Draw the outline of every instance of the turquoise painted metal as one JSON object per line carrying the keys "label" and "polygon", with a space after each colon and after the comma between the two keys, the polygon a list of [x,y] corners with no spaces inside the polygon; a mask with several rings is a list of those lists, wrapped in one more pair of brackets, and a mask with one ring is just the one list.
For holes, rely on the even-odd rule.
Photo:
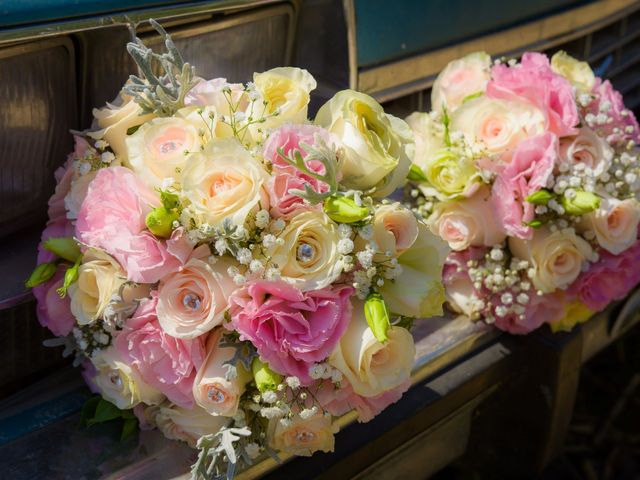
{"label": "turquoise painted metal", "polygon": [[481,35],[486,34],[549,14],[577,4],[590,3],[583,0],[539,0],[531,1],[495,0],[486,1],[452,0],[354,0],[355,6],[357,55],[358,65],[364,67],[372,66],[414,54],[439,48]]}

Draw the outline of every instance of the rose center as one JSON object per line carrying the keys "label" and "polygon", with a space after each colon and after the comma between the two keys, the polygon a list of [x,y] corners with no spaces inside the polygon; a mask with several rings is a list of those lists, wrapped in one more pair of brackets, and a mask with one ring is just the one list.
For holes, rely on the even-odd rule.
{"label": "rose center", "polygon": [[211,384],[207,389],[207,398],[212,402],[216,404],[220,404],[226,402],[226,395],[224,391],[220,388],[218,384]]}
{"label": "rose center", "polygon": [[315,248],[311,245],[307,243],[300,243],[297,248],[296,255],[299,262],[303,264],[307,264],[312,261],[316,253]]}
{"label": "rose center", "polygon": [[108,374],[108,379],[109,383],[118,389],[121,389],[123,384],[122,380],[118,372],[117,371],[113,371]]}
{"label": "rose center", "polygon": [[183,303],[184,307],[192,311],[200,310],[202,303],[202,299],[198,295],[191,293],[187,293],[183,298]]}
{"label": "rose center", "polygon": [[295,437],[297,441],[304,444],[312,442],[315,438],[315,433],[305,430],[301,430],[297,432]]}

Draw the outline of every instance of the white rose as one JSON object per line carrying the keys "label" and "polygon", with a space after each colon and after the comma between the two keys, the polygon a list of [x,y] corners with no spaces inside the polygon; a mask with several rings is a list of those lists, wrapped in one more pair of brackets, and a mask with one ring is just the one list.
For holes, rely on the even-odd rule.
{"label": "white rose", "polygon": [[242,226],[250,213],[269,205],[269,198],[264,186],[270,177],[261,164],[244,148],[234,139],[213,139],[203,152],[189,156],[183,175],[183,195],[190,203],[189,208],[201,224],[205,222],[214,227],[221,227],[224,220],[229,219],[233,225]]}
{"label": "white rose", "polygon": [[339,168],[342,178],[341,183],[349,188],[363,190],[375,189],[374,197],[385,197],[404,184],[410,168],[415,149],[413,134],[406,122],[385,113],[383,108],[370,96],[351,90],[345,90],[339,92],[320,108],[314,122],[327,129],[339,139],[343,153],[340,159]]}
{"label": "white rose", "polygon": [[418,237],[418,222],[412,212],[397,202],[392,204],[381,205],[376,209],[373,222],[373,239],[378,247],[379,251],[384,253],[391,252],[391,256],[398,257],[412,246]]}
{"label": "white rose", "polygon": [[463,104],[465,98],[480,93],[484,93],[487,84],[490,79],[491,57],[485,52],[475,52],[449,63],[436,79],[433,85],[431,96],[431,105],[433,110],[440,113],[445,107],[450,114]]}
{"label": "white rose", "polygon": [[230,361],[236,353],[236,349],[232,347],[224,347],[219,344],[223,331],[219,329],[209,335],[206,346],[206,356],[204,362],[198,371],[193,386],[193,393],[196,403],[210,414],[231,417],[237,413],[238,405],[247,383],[252,379],[252,375],[240,365],[236,365],[238,375],[232,379],[227,379],[225,363]]}
{"label": "white rose", "polygon": [[638,226],[640,222],[640,203],[635,199],[620,200],[613,198],[602,198],[600,206],[597,210],[582,216],[579,226],[581,231],[589,230],[595,233],[598,244],[604,249],[615,255],[619,254],[629,248],[638,240]]}
{"label": "white rose", "polygon": [[333,283],[342,272],[343,264],[338,248],[339,236],[337,226],[324,212],[314,211],[306,211],[294,217],[279,236],[285,242],[281,245],[277,245],[272,252],[272,261],[279,266],[282,278],[303,291],[321,289]]}
{"label": "white rose", "polygon": [[165,178],[178,176],[187,163],[189,157],[185,152],[199,152],[203,141],[195,124],[179,117],[164,117],[153,119],[143,125],[134,133],[126,138],[126,144],[128,152],[128,165],[144,181],[152,187],[160,187]]}
{"label": "white rose", "polygon": [[187,409],[170,404],[162,404],[155,414],[154,422],[162,433],[169,439],[183,441],[195,449],[198,439],[202,436],[216,433],[230,422],[229,417],[211,415],[199,406],[195,406],[191,409]]}
{"label": "white rose", "polygon": [[451,130],[462,132],[468,143],[478,145],[491,155],[503,155],[503,161],[509,161],[512,153],[518,145],[523,140],[546,132],[547,123],[544,113],[528,102],[513,100],[508,101],[489,98],[483,96],[466,102],[451,115]]}
{"label": "white rose", "polygon": [[299,415],[294,416],[290,423],[283,425],[279,418],[271,419],[267,431],[269,445],[275,450],[298,456],[311,456],[315,451],[334,452],[335,439],[334,435],[338,430],[337,425],[333,425],[331,416],[325,416],[320,412],[310,418],[306,419],[302,419]]}
{"label": "white rose", "polygon": [[534,270],[533,283],[536,288],[544,293],[550,293],[558,289],[564,289],[574,282],[581,272],[582,266],[592,255],[592,249],[588,242],[576,235],[574,229],[565,229],[551,232],[546,228],[534,229],[533,239],[528,241],[513,237],[509,238],[509,245],[512,252],[516,257],[530,262]]}
{"label": "white rose", "polygon": [[471,197],[457,200],[438,203],[428,219],[428,224],[431,231],[447,242],[452,250],[460,251],[472,246],[492,246],[502,242],[506,237],[506,233],[498,224],[492,201],[491,191],[487,187],[483,187]]}
{"label": "white rose", "polygon": [[611,147],[591,129],[583,127],[576,136],[564,137],[560,139],[559,158],[559,165],[565,164],[570,167],[577,164],[582,164],[586,167],[592,169],[593,173],[596,177],[607,171],[611,165],[613,159],[614,153]]}
{"label": "white rose", "polygon": [[415,138],[415,152],[413,162],[424,171],[428,168],[430,159],[439,151],[445,147],[443,136],[443,132],[438,130],[438,125],[428,113],[420,112],[414,112],[405,119],[405,120],[412,130]]}
{"label": "white rose", "polygon": [[387,333],[388,339],[384,344],[377,340],[368,325],[364,313],[364,304],[359,301],[354,301],[352,319],[346,331],[330,356],[329,362],[332,366],[341,371],[357,394],[367,397],[374,397],[394,388],[405,382],[410,377],[414,362],[416,352],[413,338],[407,329],[400,327],[390,327]]}
{"label": "white rose", "polygon": [[92,357],[91,361],[95,367],[97,372],[93,380],[103,397],[121,409],[130,409],[140,403],[151,405],[156,405],[162,402],[165,398],[163,394],[143,381],[139,374],[124,361],[115,347],[111,346],[105,350],[101,350]]}

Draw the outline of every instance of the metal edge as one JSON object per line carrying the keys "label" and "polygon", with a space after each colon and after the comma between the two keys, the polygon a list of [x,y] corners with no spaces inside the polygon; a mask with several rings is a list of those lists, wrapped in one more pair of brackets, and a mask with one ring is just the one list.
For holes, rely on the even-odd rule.
{"label": "metal edge", "polygon": [[348,66],[349,88],[354,89],[359,89],[359,76],[357,60],[357,49],[356,30],[357,26],[356,19],[354,0],[343,0],[343,7],[345,18],[347,34]]}
{"label": "metal edge", "polygon": [[529,48],[544,49],[576,38],[621,19],[630,13],[640,9],[640,3],[636,0],[598,0],[598,1],[516,27],[433,51],[407,59],[368,69],[358,70],[358,85],[359,89],[374,96],[379,101],[386,101],[430,87],[437,75],[451,60],[482,49],[493,55],[500,54],[518,54]]}
{"label": "metal edge", "polygon": [[194,2],[187,4],[164,7],[141,9],[134,10],[126,13],[116,13],[58,22],[45,23],[38,25],[31,25],[23,27],[17,27],[0,31],[0,45],[4,43],[24,41],[79,32],[109,26],[135,24],[154,18],[160,20],[169,18],[174,19],[187,16],[222,12],[229,13],[262,6],[270,5],[286,1],[293,4],[299,4],[300,0],[220,0],[204,2]]}

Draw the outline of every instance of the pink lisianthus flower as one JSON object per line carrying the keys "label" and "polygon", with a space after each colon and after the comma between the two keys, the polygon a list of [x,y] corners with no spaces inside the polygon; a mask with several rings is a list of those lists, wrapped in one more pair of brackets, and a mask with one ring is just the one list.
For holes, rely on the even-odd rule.
{"label": "pink lisianthus flower", "polygon": [[537,295],[536,290],[532,289],[525,292],[506,292],[502,291],[491,299],[493,305],[499,305],[501,296],[505,293],[511,293],[515,300],[518,295],[525,294],[529,296],[529,300],[528,304],[524,305],[524,312],[519,314],[512,310],[504,316],[497,315],[495,306],[491,312],[495,319],[494,325],[499,329],[514,334],[527,334],[535,330],[545,323],[552,323],[561,319],[564,314],[564,307],[565,301],[563,292],[559,291],[541,296]]}
{"label": "pink lisianthus flower", "polygon": [[553,171],[558,152],[558,138],[549,132],[523,141],[517,148],[513,155],[512,160],[497,177],[492,188],[492,195],[501,200],[495,203],[499,221],[508,235],[524,239],[531,239],[533,232],[532,228],[522,223],[532,221],[535,215],[535,206],[525,201],[526,197],[545,187]]}
{"label": "pink lisianthus flower", "polygon": [[476,289],[468,273],[468,261],[481,260],[484,256],[488,249],[483,247],[472,247],[462,251],[451,251],[448,255],[443,268],[443,284],[445,287],[445,294],[449,307],[457,313],[461,313],[471,318],[476,318],[482,309],[478,305],[478,301],[487,293],[485,288]]}
{"label": "pink lisianthus flower", "polygon": [[574,295],[592,311],[600,311],[613,301],[623,299],[640,281],[640,241],[637,241],[634,245],[616,256],[602,249],[598,251],[600,258],[598,262],[592,264],[588,270],[580,275],[567,291],[568,295]]}
{"label": "pink lisianthus flower", "polygon": [[229,300],[231,320],[229,327],[238,331],[242,340],[249,340],[254,344],[261,358],[269,364],[273,370],[283,374],[297,376],[304,385],[313,382],[308,372],[311,366],[326,359],[330,354],[346,329],[351,318],[351,304],[349,298],[355,290],[347,286],[302,292],[286,282],[255,281],[234,293]]}
{"label": "pink lisianthus flower", "polygon": [[[621,93],[614,89],[609,79],[603,82],[601,78],[597,78],[592,92],[595,96],[594,100],[588,105],[587,110],[591,113],[596,116],[603,113],[613,121],[602,124],[597,124],[594,128],[601,136],[606,137],[607,142],[613,145],[627,142],[631,140],[640,144],[640,128],[633,112],[625,107]],[[627,132],[627,127],[631,130]]]}
{"label": "pink lisianthus flower", "polygon": [[503,64],[495,65],[492,69],[492,78],[487,87],[487,96],[491,98],[510,100],[516,97],[523,98],[538,107],[547,117],[549,131],[560,137],[577,133],[574,127],[579,123],[579,117],[572,86],[568,80],[552,71],[548,58],[543,54],[532,52],[523,54],[521,64],[511,67]]}
{"label": "pink lisianthus flower", "polygon": [[64,279],[65,269],[63,266],[59,266],[54,276],[49,280],[33,288],[33,294],[37,301],[36,313],[40,324],[49,329],[55,336],[65,336],[69,334],[75,325],[75,319],[71,312],[70,301],[69,295],[62,299],[57,292],[58,288],[62,287]]}
{"label": "pink lisianthus flower", "polygon": [[119,333],[115,341],[115,346],[132,367],[136,369],[144,381],[161,392],[173,403],[185,408],[193,408],[194,400],[192,390],[197,371],[204,361],[205,353],[203,337],[188,340],[175,338],[164,332],[158,321],[156,312],[157,300],[157,293],[152,291],[152,297],[142,301],[133,316],[127,320],[123,330]]}
{"label": "pink lisianthus flower", "polygon": [[79,213],[76,225],[76,234],[79,240],[88,245],[102,249],[112,255],[127,272],[128,279],[140,283],[155,283],[168,273],[175,271],[183,264],[183,242],[180,234],[175,234],[167,241],[158,239],[146,229],[145,218],[154,206],[158,204],[157,195],[128,169],[123,167],[109,167],[99,171],[95,178],[91,183]]}
{"label": "pink lisianthus flower", "polygon": [[373,397],[366,397],[356,394],[346,379],[341,379],[339,388],[337,388],[329,381],[323,382],[315,395],[321,406],[333,416],[340,416],[345,414],[352,410],[356,410],[358,414],[358,422],[365,423],[370,421],[376,416],[390,405],[400,400],[403,395],[411,386],[411,380],[408,380],[397,387]]}
{"label": "pink lisianthus flower", "polygon": [[305,191],[305,185],[309,185],[318,193],[323,193],[329,190],[327,185],[317,180],[302,174],[294,174],[289,171],[283,171],[272,176],[266,185],[266,187],[269,197],[271,216],[288,218],[304,210],[318,210],[322,208],[321,204],[315,205],[311,205],[302,198],[291,191],[294,190]]}

